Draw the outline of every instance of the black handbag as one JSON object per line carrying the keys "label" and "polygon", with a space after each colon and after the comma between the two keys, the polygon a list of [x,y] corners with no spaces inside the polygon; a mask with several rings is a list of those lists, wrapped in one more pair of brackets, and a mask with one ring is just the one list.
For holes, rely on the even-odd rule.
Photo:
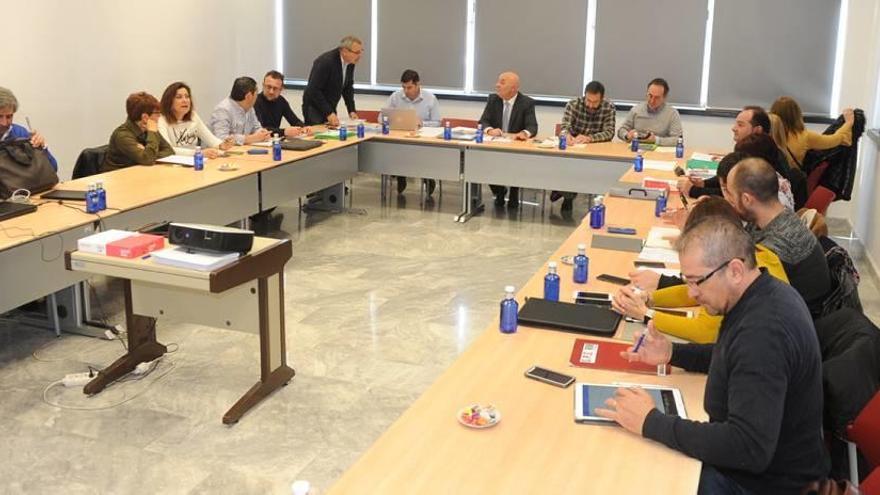
{"label": "black handbag", "polygon": [[16,189],[26,189],[32,194],[43,192],[50,189],[60,181],[49,160],[48,153],[45,149],[35,149],[28,139],[14,139],[0,142],[0,199],[4,200],[9,198]]}

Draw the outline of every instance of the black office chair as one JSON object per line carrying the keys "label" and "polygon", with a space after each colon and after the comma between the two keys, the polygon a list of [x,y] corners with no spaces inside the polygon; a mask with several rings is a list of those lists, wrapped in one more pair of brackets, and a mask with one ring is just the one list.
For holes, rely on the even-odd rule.
{"label": "black office chair", "polygon": [[96,147],[87,148],[82,151],[78,157],[72,175],[72,180],[97,174],[101,172],[101,166],[108,149],[108,145],[104,145]]}

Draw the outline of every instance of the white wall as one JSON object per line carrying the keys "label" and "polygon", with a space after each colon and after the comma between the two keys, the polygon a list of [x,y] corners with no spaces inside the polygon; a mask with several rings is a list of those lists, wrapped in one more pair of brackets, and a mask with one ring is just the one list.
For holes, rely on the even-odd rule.
{"label": "white wall", "polygon": [[77,156],[84,147],[106,144],[113,129],[125,120],[125,98],[132,92],[145,90],[159,98],[167,84],[182,79],[192,86],[197,111],[203,116],[209,114],[213,106],[228,93],[234,77],[249,74],[257,80],[274,65],[273,0],[192,2],[165,0],[138,2],[111,0],[68,1],[60,0],[42,0],[34,2],[16,2],[4,23],[3,76],[0,84],[15,92],[20,107],[15,122],[24,125],[26,115],[34,127],[43,133],[59,163],[61,178],[69,178]]}

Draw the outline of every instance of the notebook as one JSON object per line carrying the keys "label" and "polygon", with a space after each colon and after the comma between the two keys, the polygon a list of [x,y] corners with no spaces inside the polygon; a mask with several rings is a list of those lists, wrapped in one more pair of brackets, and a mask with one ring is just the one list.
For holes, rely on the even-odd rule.
{"label": "notebook", "polygon": [[525,304],[520,308],[517,321],[521,324],[540,327],[548,327],[554,329],[605,336],[612,336],[616,331],[622,316],[607,306],[550,301],[539,298],[527,298]]}
{"label": "notebook", "polygon": [[0,221],[9,219],[36,211],[37,206],[29,203],[20,203],[8,201],[0,201]]}

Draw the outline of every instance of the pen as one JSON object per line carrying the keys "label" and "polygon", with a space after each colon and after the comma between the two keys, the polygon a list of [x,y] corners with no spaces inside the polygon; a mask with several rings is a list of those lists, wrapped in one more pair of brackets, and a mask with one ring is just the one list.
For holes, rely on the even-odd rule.
{"label": "pen", "polygon": [[632,352],[637,353],[644,342],[647,332],[643,332],[640,336],[636,343],[636,344]]}
{"label": "pen", "polygon": [[25,117],[27,127],[29,131],[32,131],[32,128],[31,123],[28,116]]}

